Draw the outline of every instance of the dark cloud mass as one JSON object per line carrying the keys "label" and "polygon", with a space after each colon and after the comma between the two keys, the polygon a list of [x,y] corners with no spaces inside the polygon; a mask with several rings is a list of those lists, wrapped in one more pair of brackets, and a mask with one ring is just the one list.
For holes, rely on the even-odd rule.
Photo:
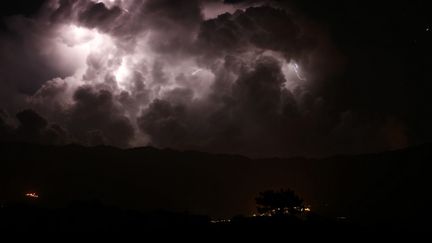
{"label": "dark cloud mass", "polygon": [[17,125],[12,124],[12,118],[4,111],[0,111],[0,142],[9,142],[11,141],[20,142],[36,143],[47,144],[62,145],[69,142],[68,133],[62,127],[56,124],[49,124],[46,119],[45,119],[32,110],[27,109],[16,114]]}
{"label": "dark cloud mass", "polygon": [[[56,144],[76,142],[88,145],[108,144],[121,147],[140,146],[150,144],[154,146],[228,153],[239,153],[252,156],[290,156],[297,155],[320,156],[329,154],[370,152],[404,147],[429,140],[430,135],[418,121],[429,116],[426,108],[413,115],[412,108],[425,100],[423,95],[414,95],[412,85],[404,84],[399,75],[404,64],[395,59],[385,58],[393,49],[375,49],[371,52],[353,53],[355,44],[342,38],[335,29],[328,28],[322,16],[314,15],[313,7],[297,1],[229,1],[195,0],[189,1],[151,0],[144,1],[132,0],[101,1],[81,0],[48,0],[32,9],[39,11],[23,11],[8,10],[2,14],[0,38],[0,106],[0,140]],[[422,80],[426,78],[404,73],[401,78]]]}
{"label": "dark cloud mass", "polygon": [[88,144],[95,145],[99,145],[93,143],[95,133],[102,139],[98,141],[105,141],[110,144],[123,147],[127,146],[129,141],[133,135],[133,127],[130,123],[129,119],[123,115],[121,108],[116,106],[112,93],[106,90],[95,91],[92,87],[87,86],[83,86],[77,89],[73,97],[75,104],[69,109],[69,120],[67,121],[68,127],[72,133],[76,135],[80,141],[87,141]]}

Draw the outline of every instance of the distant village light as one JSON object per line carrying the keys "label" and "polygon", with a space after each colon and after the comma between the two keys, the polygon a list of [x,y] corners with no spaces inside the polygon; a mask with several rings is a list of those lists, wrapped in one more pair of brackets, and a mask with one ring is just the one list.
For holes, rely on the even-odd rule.
{"label": "distant village light", "polygon": [[35,199],[39,198],[39,195],[37,193],[33,192],[29,193],[26,193],[25,196],[29,198]]}
{"label": "distant village light", "polygon": [[231,221],[231,219],[222,219],[218,220],[211,220],[210,222],[215,224],[226,223],[230,223]]}

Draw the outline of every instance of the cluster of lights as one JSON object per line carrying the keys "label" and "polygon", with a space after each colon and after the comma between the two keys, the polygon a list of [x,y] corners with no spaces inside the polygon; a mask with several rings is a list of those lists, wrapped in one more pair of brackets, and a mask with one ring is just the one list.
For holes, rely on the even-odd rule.
{"label": "cluster of lights", "polygon": [[[273,209],[269,212],[258,214],[254,214],[251,216],[256,217],[271,217],[280,214],[286,215],[290,214],[290,213],[288,208],[276,208],[278,209]],[[311,208],[309,207],[295,207],[294,209],[300,212],[302,212],[306,213],[311,212]]]}
{"label": "cluster of lights", "polygon": [[219,220],[211,220],[210,222],[214,224],[223,223],[229,223],[232,221],[229,219],[223,219]]}
{"label": "cluster of lights", "polygon": [[29,198],[35,199],[39,198],[39,195],[37,193],[33,192],[29,193],[26,193],[25,196]]}

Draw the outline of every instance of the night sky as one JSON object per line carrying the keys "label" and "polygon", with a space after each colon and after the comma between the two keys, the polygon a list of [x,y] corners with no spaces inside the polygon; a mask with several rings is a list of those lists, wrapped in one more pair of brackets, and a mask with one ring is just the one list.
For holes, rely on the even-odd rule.
{"label": "night sky", "polygon": [[59,145],[74,143],[91,146],[104,144],[124,148],[150,145],[161,148],[239,154],[255,157],[324,156],[345,153],[367,153],[398,149],[432,141],[430,100],[432,24],[426,1],[320,1],[289,1],[145,0],[107,0],[101,1],[79,0],[22,1],[2,2],[0,29],[0,140],[4,142],[24,142]]}
{"label": "night sky", "polygon": [[[291,189],[299,195],[313,215],[328,217],[335,222],[359,222],[377,226],[388,225],[428,228],[431,211],[432,112],[430,99],[432,91],[432,15],[425,1],[331,0],[327,1],[291,0],[16,0],[2,2],[0,9],[0,213],[15,209],[12,205],[40,205],[52,209],[67,208],[75,202],[93,202],[141,212],[163,209],[226,219],[240,214],[254,220],[257,212],[255,197],[266,190]],[[0,217],[0,228],[8,219]]]}

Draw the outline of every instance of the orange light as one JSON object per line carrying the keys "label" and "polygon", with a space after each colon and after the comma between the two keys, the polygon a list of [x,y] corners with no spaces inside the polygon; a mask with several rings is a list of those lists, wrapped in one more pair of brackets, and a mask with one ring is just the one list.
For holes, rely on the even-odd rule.
{"label": "orange light", "polygon": [[39,198],[39,195],[37,193],[33,192],[31,193],[26,193],[25,196],[31,198],[35,199]]}

